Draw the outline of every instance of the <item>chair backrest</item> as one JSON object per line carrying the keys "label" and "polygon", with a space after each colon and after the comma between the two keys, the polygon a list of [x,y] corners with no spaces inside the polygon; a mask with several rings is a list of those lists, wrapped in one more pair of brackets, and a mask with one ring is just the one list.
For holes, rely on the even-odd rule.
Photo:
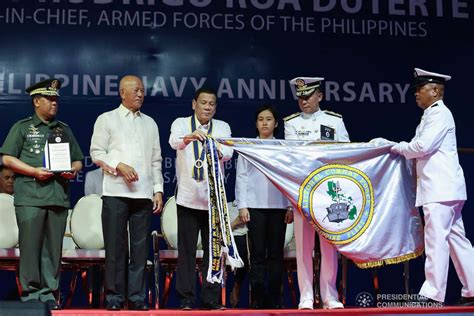
{"label": "chair backrest", "polygon": [[70,229],[70,220],[72,213],[72,209],[69,209],[68,212],[67,223],[65,233],[63,239],[63,246],[62,248],[63,250],[68,249],[76,249],[76,244],[74,243]]}
{"label": "chair backrest", "polygon": [[[174,195],[167,200],[165,205],[161,214],[161,230],[163,237],[168,245],[169,249],[178,249],[178,231],[177,208],[175,199]],[[197,245],[198,249],[202,249],[201,236],[199,232]]]}
{"label": "chair backrest", "polygon": [[71,217],[69,222],[71,235],[74,242],[79,248],[86,249],[104,249],[104,242],[102,230],[102,222],[101,218],[102,206],[102,200],[100,196],[96,194],[91,194],[83,197],[77,202],[72,212]]}
{"label": "chair backrest", "polygon": [[285,236],[285,240],[284,249],[291,250],[296,250],[295,242],[294,237],[294,226],[292,222],[291,224],[287,224]]}
{"label": "chair backrest", "polygon": [[14,202],[13,196],[4,193],[0,193],[0,248],[12,248],[17,246],[19,241],[19,234],[15,211]]}

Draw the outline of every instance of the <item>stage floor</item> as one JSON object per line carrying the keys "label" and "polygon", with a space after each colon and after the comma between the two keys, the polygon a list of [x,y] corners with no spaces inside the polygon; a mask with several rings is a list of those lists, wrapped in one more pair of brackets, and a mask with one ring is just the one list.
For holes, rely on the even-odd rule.
{"label": "stage floor", "polygon": [[373,315],[441,315],[474,315],[474,307],[443,307],[441,308],[348,308],[336,310],[324,310],[322,309],[308,310],[284,309],[280,310],[261,310],[239,309],[231,309],[215,311],[205,310],[198,310],[184,311],[177,309],[168,309],[152,310],[145,312],[123,310],[118,312],[95,309],[69,309],[58,311],[53,311],[53,316],[114,316],[118,315],[151,316],[184,315],[213,315],[217,314],[230,316],[231,315],[241,316],[242,315],[257,315],[261,316],[280,315],[348,315],[352,316]]}

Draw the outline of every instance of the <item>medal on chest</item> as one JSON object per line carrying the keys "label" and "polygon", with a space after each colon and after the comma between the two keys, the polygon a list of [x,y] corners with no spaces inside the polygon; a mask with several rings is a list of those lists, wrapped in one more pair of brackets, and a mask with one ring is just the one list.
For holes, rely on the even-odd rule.
{"label": "medal on chest", "polygon": [[36,155],[41,154],[44,149],[43,147],[45,142],[45,134],[42,134],[40,130],[32,124],[29,124],[26,136],[27,142],[26,141],[27,147],[28,145],[27,150],[31,153],[38,154]]}

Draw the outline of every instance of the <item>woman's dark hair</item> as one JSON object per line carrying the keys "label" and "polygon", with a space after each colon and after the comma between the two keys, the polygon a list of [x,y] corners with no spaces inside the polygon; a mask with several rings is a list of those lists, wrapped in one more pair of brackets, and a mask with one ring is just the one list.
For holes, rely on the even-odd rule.
{"label": "woman's dark hair", "polygon": [[[274,118],[276,123],[278,123],[279,117],[279,115],[276,109],[270,104],[264,104],[257,109],[255,113],[255,123],[256,121],[257,123],[259,114],[264,111],[267,110],[271,112]],[[276,126],[274,130],[273,134],[276,135],[278,131],[278,126]],[[259,132],[258,129],[256,129],[258,136]]]}

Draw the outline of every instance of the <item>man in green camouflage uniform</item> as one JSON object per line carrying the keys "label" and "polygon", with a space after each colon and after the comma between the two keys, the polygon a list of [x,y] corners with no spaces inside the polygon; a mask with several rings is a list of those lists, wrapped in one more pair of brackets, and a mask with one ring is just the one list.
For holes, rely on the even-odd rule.
{"label": "man in green camouflage uniform", "polygon": [[[51,309],[59,309],[53,293],[59,288],[59,280],[62,245],[70,203],[69,198],[69,181],[73,179],[82,168],[83,154],[69,126],[55,119],[58,107],[59,90],[61,83],[55,79],[48,79],[25,89],[32,97],[35,114],[14,124],[10,130],[0,151],[4,155],[3,163],[17,174],[14,203],[19,230],[19,238],[20,258],[19,275],[22,301],[29,301],[34,300],[46,302]],[[62,138],[68,140],[71,162],[71,170],[65,170],[61,172],[53,172],[44,168],[45,152],[45,145],[52,134],[58,142]]]}

